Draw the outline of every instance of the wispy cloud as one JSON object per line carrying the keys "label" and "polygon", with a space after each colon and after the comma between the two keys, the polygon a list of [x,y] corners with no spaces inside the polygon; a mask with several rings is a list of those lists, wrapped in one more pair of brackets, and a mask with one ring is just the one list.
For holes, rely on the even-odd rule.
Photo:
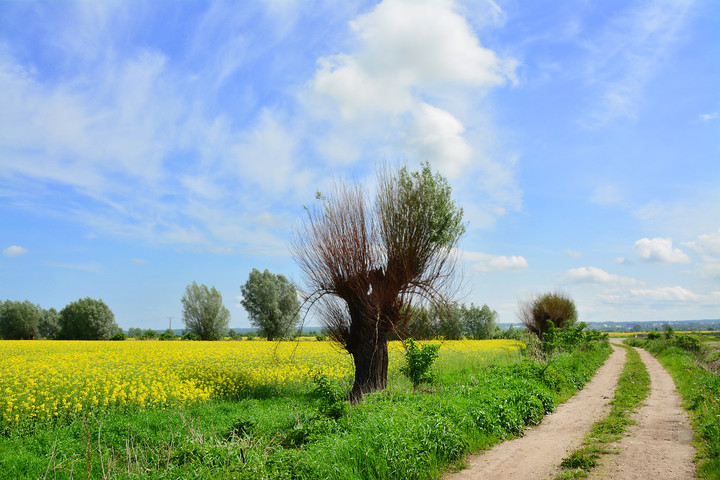
{"label": "wispy cloud", "polygon": [[655,301],[698,301],[702,297],[680,286],[674,286],[672,287],[660,287],[649,289],[631,289],[630,291],[631,295]]}
{"label": "wispy cloud", "polygon": [[712,113],[708,113],[699,115],[699,119],[702,121],[708,121],[715,120],[719,118],[719,116],[718,112],[714,112]]}
{"label": "wispy cloud", "polygon": [[522,256],[518,256],[512,255],[510,256],[468,251],[460,251],[459,254],[461,259],[470,263],[474,270],[480,272],[490,272],[515,271],[527,269],[529,265],[526,259]]}
{"label": "wispy cloud", "polygon": [[134,258],[131,260],[134,264],[144,266],[142,265],[146,265],[150,262],[148,260],[136,258]]}
{"label": "wispy cloud", "polygon": [[21,256],[29,252],[28,251],[28,250],[20,246],[16,245],[13,245],[3,249],[3,255],[7,257],[16,257]]}
{"label": "wispy cloud", "polygon": [[600,127],[619,118],[634,118],[643,100],[645,87],[663,65],[663,61],[667,52],[677,44],[679,38],[678,34],[685,25],[694,2],[690,0],[656,0],[643,3],[640,7],[630,7],[611,19],[597,35],[590,34],[581,44],[589,54],[585,72],[586,81],[594,90],[597,96],[586,117],[582,122],[586,127]]}
{"label": "wispy cloud", "polygon": [[581,267],[579,268],[571,269],[566,272],[565,277],[572,282],[598,284],[612,286],[635,286],[641,284],[638,280],[609,273],[601,269],[594,267]]}

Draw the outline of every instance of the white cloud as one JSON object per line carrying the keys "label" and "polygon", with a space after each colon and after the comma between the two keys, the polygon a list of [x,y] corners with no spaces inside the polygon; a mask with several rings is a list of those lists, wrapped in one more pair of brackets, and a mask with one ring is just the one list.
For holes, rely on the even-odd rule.
{"label": "white cloud", "polygon": [[8,247],[3,250],[3,255],[9,257],[15,257],[23,255],[29,252],[28,251],[28,250],[20,246],[16,245],[13,245]]}
{"label": "white cloud", "polygon": [[677,248],[673,248],[671,238],[644,238],[635,242],[633,249],[636,254],[644,261],[650,263],[678,264],[691,262],[689,256]]}
{"label": "white cloud", "polygon": [[459,251],[461,258],[471,263],[474,270],[481,272],[490,272],[509,271],[522,270],[529,267],[527,260],[522,256],[510,256],[491,254],[481,252]]}
{"label": "white cloud", "polygon": [[720,255],[720,227],[717,231],[709,234],[701,234],[695,241],[683,242],[680,244],[689,248],[690,248],[700,254],[705,255]]}
{"label": "white cloud", "polygon": [[715,120],[719,118],[718,112],[712,112],[714,113],[703,114],[699,115],[699,119],[702,121],[708,121]]}
{"label": "white cloud", "polygon": [[145,265],[149,263],[149,261],[144,259],[134,258],[133,257],[132,262],[138,265]]}
{"label": "white cloud", "polygon": [[492,50],[482,47],[467,20],[457,13],[454,2],[447,0],[385,0],[369,13],[360,16],[350,23],[357,40],[357,48],[351,53],[343,53],[319,59],[317,72],[311,84],[315,95],[312,107],[321,117],[332,119],[336,129],[343,130],[345,124],[354,125],[354,138],[360,135],[373,142],[384,139],[418,160],[428,160],[449,176],[456,176],[478,155],[468,140],[461,105],[467,104],[464,95],[470,92],[476,99],[487,89],[515,81],[514,74],[517,62],[511,59],[501,59]]}
{"label": "white cloud", "polygon": [[580,251],[569,249],[564,250],[564,252],[568,255],[573,258],[581,258],[583,255],[584,254]]}
{"label": "white cloud", "polygon": [[649,289],[631,289],[630,291],[631,295],[657,301],[696,301],[701,300],[702,297],[680,286],[675,286],[673,287],[660,287]]}
{"label": "white cloud", "polygon": [[601,269],[594,267],[579,267],[581,268],[570,269],[565,276],[571,281],[579,283],[587,283],[622,286],[631,286],[638,285],[640,282],[634,279],[627,277],[623,277],[615,274],[611,274]]}

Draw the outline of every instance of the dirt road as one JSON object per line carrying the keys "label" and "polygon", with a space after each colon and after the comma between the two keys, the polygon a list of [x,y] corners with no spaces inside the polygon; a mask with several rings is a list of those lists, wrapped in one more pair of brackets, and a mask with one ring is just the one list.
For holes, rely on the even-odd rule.
{"label": "dirt road", "polygon": [[523,437],[498,444],[482,454],[465,458],[469,468],[447,476],[446,480],[495,479],[499,480],[514,479],[531,479],[535,480],[552,478],[560,472],[559,465],[562,459],[581,444],[585,433],[594,422],[608,414],[609,410],[607,403],[612,397],[617,381],[625,360],[625,349],[614,347],[614,351],[590,382],[579,392],[565,403],[559,406],[555,412],[545,417],[543,423],[526,431]]}
{"label": "dirt road", "polygon": [[[467,469],[447,476],[446,480],[495,479],[551,479],[561,472],[559,465],[562,459],[581,445],[585,434],[593,423],[609,413],[608,402],[612,399],[619,375],[625,360],[625,349],[613,346],[614,352],[585,388],[545,418],[542,424],[527,431],[524,437],[499,444],[482,454],[467,457]],[[649,353],[639,349],[641,357],[648,367],[651,379],[651,393],[634,418],[639,423],[630,429],[628,436],[613,446],[621,449],[621,454],[604,456],[601,465],[590,474],[592,479],[694,479],[693,448],[689,445],[692,437],[686,413],[682,408],[671,377]]]}
{"label": "dirt road", "polygon": [[696,450],[691,446],[692,434],[687,413],[681,406],[681,398],[677,392],[672,378],[652,355],[645,350],[637,349],[647,367],[651,378],[651,391],[643,405],[632,418],[639,423],[630,427],[627,436],[612,446],[620,449],[620,454],[604,456],[599,467],[592,471],[589,478],[594,479],[644,479],[683,480],[695,478],[695,467],[692,461]]}

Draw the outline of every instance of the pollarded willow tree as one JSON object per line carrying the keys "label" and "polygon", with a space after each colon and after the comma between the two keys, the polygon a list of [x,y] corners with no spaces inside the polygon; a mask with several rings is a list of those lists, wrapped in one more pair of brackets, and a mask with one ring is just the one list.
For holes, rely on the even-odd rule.
{"label": "pollarded willow tree", "polygon": [[387,384],[388,357],[387,340],[391,332],[403,339],[403,331],[410,321],[417,305],[444,305],[455,287],[456,269],[454,250],[466,229],[462,219],[463,211],[452,199],[450,186],[443,176],[432,172],[428,164],[423,164],[421,172],[410,172],[404,167],[395,172],[387,168],[378,170],[378,183],[376,196],[372,201],[360,185],[338,183],[320,204],[308,210],[308,219],[296,230],[291,249],[294,257],[306,277],[308,301],[314,306],[332,338],[342,344],[353,357],[355,368],[354,384],[350,393],[350,402],[358,402],[364,394],[384,389]]}

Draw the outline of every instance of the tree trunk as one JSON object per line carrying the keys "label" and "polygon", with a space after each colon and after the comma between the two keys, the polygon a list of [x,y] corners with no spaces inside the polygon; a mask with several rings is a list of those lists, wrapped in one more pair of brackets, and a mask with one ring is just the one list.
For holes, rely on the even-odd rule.
{"label": "tree trunk", "polygon": [[384,390],[387,385],[388,361],[388,348],[386,332],[376,330],[373,326],[364,322],[351,328],[351,341],[349,346],[355,363],[355,377],[353,387],[349,395],[349,399],[352,404],[358,403],[364,394]]}

